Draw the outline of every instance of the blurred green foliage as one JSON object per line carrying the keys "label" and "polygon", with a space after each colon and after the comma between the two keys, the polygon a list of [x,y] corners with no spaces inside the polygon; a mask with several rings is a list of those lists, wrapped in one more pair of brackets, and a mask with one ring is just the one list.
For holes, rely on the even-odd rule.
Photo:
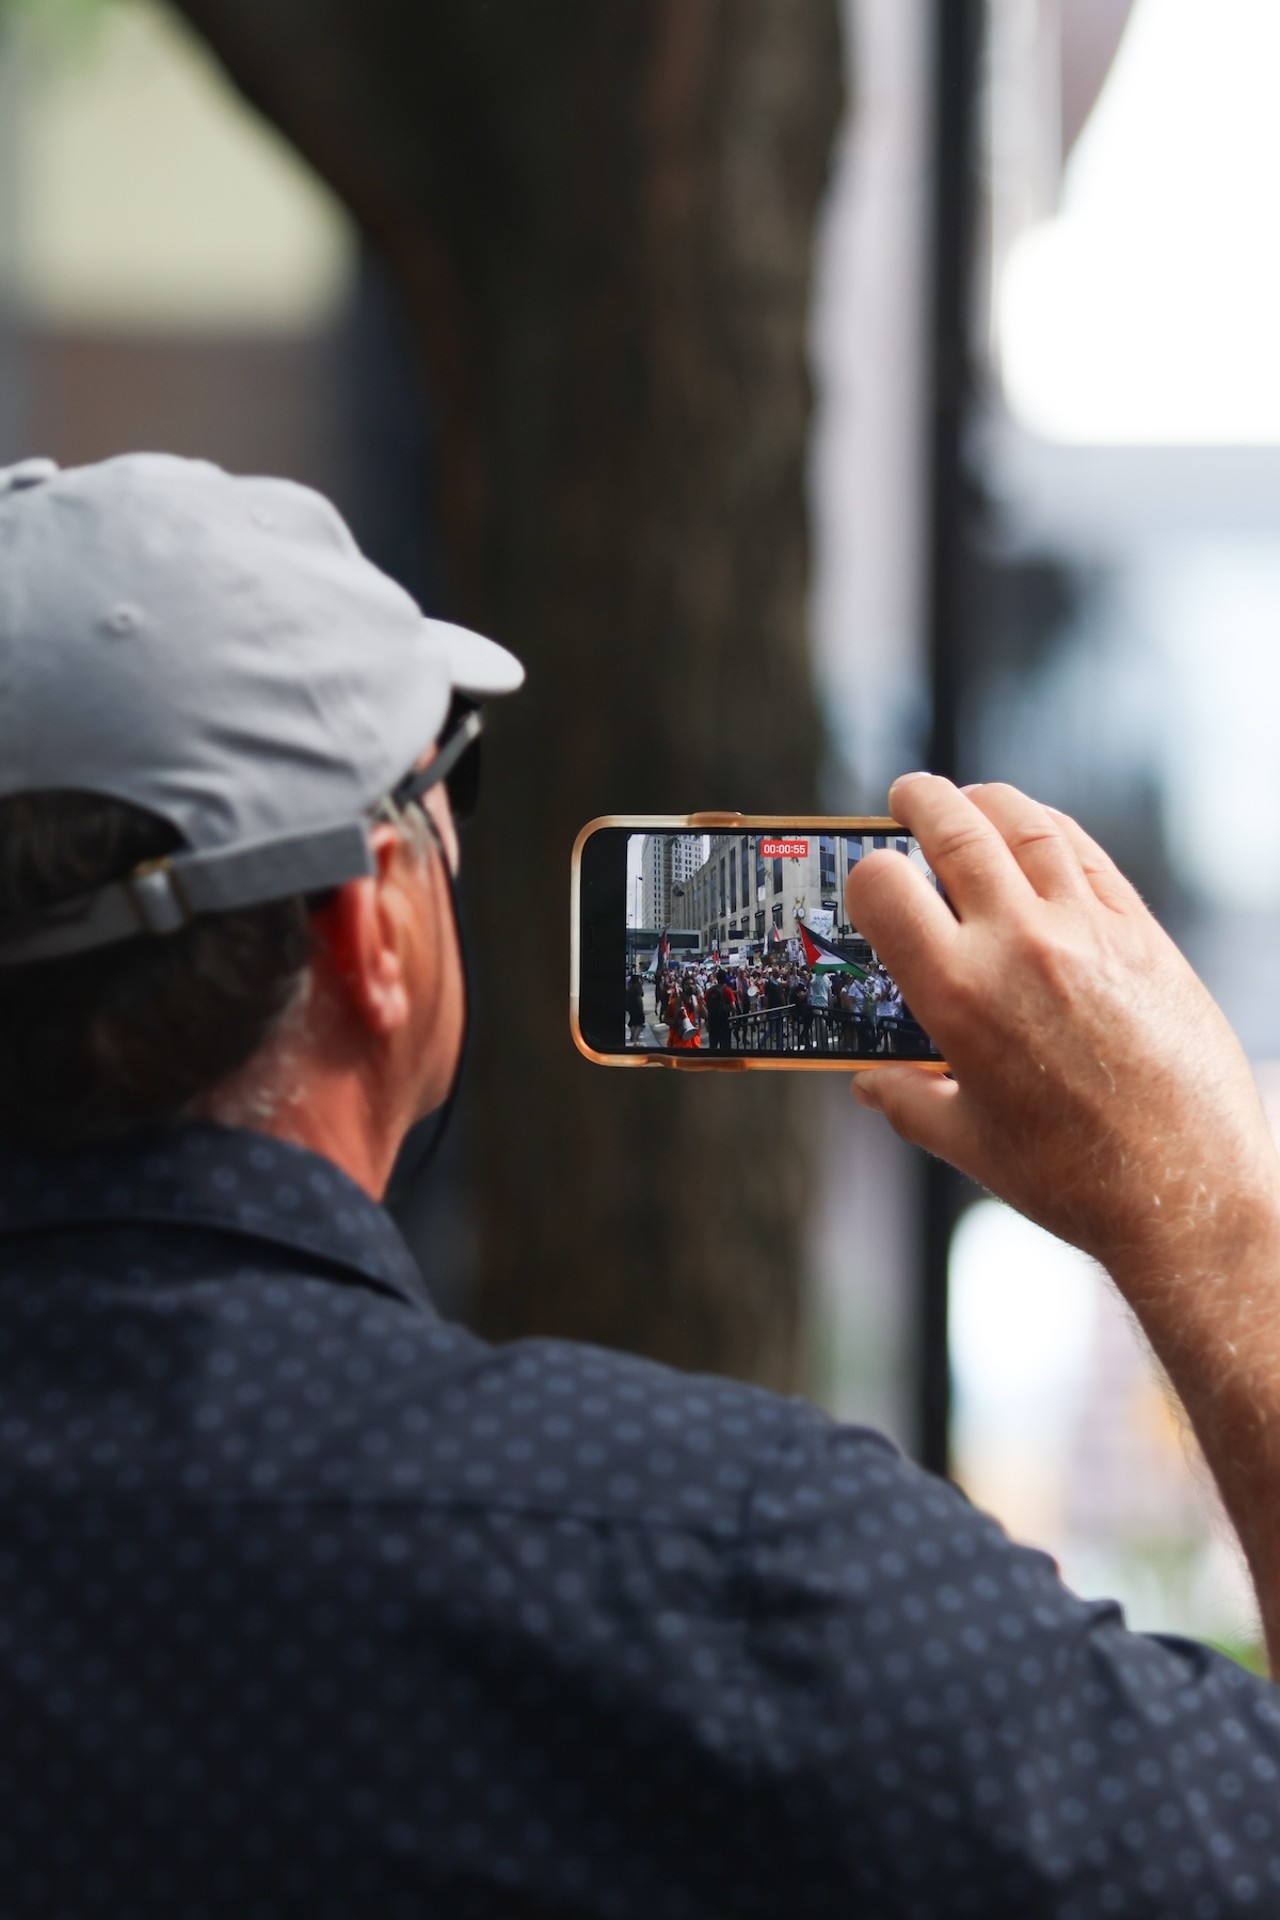
{"label": "blurred green foliage", "polygon": [[0,31],[21,33],[23,50],[41,58],[63,58],[77,56],[94,43],[99,29],[107,12],[121,4],[123,0],[0,0]]}
{"label": "blurred green foliage", "polygon": [[0,19],[26,17],[57,33],[73,32],[89,26],[113,0],[0,0]]}
{"label": "blurred green foliage", "polygon": [[1270,1673],[1266,1647],[1260,1642],[1236,1641],[1209,1641],[1210,1645],[1249,1671],[1267,1679]]}

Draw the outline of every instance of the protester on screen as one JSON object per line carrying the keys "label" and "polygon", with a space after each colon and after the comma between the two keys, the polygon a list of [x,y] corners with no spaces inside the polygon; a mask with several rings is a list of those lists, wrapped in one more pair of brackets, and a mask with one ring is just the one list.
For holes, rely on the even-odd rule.
{"label": "protester on screen", "polygon": [[788,994],[796,1046],[801,1052],[808,1051],[811,1045],[812,1027],[812,1014],[808,975],[804,970],[796,968],[791,971]]}
{"label": "protester on screen", "polygon": [[639,1043],[645,1023],[645,1013],[643,995],[643,984],[640,974],[633,970],[628,983],[626,1001],[626,1006],[630,1044],[635,1045]]}
{"label": "protester on screen", "polygon": [[884,1054],[893,1054],[904,1016],[904,1003],[901,991],[891,979],[886,979],[884,991],[876,1006],[877,1049]]}
{"label": "protester on screen", "polygon": [[668,1047],[672,1050],[698,1050],[702,1043],[703,1013],[695,979],[691,973],[686,975],[682,985],[672,994],[668,1014]]}
{"label": "protester on screen", "polygon": [[820,1047],[825,1050],[829,1044],[830,988],[828,974],[821,969],[811,973],[809,991],[810,1004],[813,1010],[815,1033]]}
{"label": "protester on screen", "polygon": [[776,967],[769,970],[765,978],[763,992],[767,1026],[766,1043],[767,1051],[782,1052],[784,1045],[784,1028],[786,997],[785,989]]}
{"label": "protester on screen", "polygon": [[858,1051],[860,1038],[859,1025],[862,1007],[863,985],[858,976],[852,973],[842,976],[843,984],[840,991],[842,1046],[847,1051]]}
{"label": "protester on screen", "polygon": [[705,1002],[706,1030],[710,1051],[714,1053],[725,1053],[729,1051],[731,1006],[726,971],[722,968],[717,970],[706,991]]}
{"label": "protester on screen", "polygon": [[664,1006],[663,1020],[669,1027],[674,1023],[678,1023],[678,1013],[687,977],[685,970],[679,967],[673,967],[668,975]]}

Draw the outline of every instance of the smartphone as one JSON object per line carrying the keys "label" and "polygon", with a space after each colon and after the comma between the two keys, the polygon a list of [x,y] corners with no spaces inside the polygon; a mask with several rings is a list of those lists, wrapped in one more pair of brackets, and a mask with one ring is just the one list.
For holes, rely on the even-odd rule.
{"label": "smartphone", "polygon": [[847,1071],[910,1061],[945,1071],[946,1064],[867,940],[848,921],[843,896],[848,872],[874,849],[887,848],[916,863],[930,884],[938,885],[916,841],[889,818],[777,818],[704,811],[686,816],[600,817],[581,829],[572,854],[570,1027],[579,1051],[601,1065],[686,1067],[695,1070],[790,1069]]}

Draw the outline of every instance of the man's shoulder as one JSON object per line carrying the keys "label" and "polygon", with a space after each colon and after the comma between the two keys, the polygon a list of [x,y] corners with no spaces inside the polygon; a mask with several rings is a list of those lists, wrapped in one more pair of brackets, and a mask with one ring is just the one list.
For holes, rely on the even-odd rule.
{"label": "man's shoulder", "polygon": [[490,1348],[459,1329],[444,1329],[435,1338],[457,1337],[467,1358],[471,1399],[492,1442],[503,1424],[502,1466],[496,1482],[475,1460],[462,1469],[473,1485],[480,1478],[503,1503],[563,1505],[577,1517],[633,1527],[700,1531],[726,1542],[790,1530],[864,1499],[876,1505],[909,1487],[953,1502],[954,1495],[906,1461],[888,1437],[870,1428],[842,1424],[808,1400],[725,1378],[685,1373],[651,1360],[569,1341],[536,1339]]}
{"label": "man's shoulder", "polygon": [[449,1355],[453,1379],[433,1398],[447,1455],[463,1434],[483,1444],[454,1459],[456,1489],[485,1494],[505,1504],[565,1509],[580,1517],[638,1526],[704,1528],[723,1537],[737,1534],[747,1520],[752,1497],[802,1429],[826,1418],[806,1403],[744,1383],[684,1372],[635,1356],[565,1340],[537,1338],[492,1347],[459,1327],[440,1325],[425,1334],[439,1360]]}
{"label": "man's shoulder", "polygon": [[[235,1429],[237,1455],[257,1497],[423,1502],[643,1529],[693,1529],[728,1543],[753,1524],[758,1505],[790,1480],[797,1451],[812,1463],[824,1460],[841,1428],[811,1403],[730,1379],[688,1374],[643,1358],[568,1340],[534,1338],[498,1345],[396,1300],[295,1278],[263,1278],[218,1300],[202,1340],[204,1392],[223,1432]],[[880,1436],[862,1432],[858,1444],[879,1459],[891,1450]],[[226,1389],[255,1379],[265,1390],[244,1399]],[[236,1473],[217,1476],[229,1493]]]}
{"label": "man's shoulder", "polygon": [[[731,1380],[686,1374],[646,1359],[570,1341],[538,1338],[495,1346],[410,1300],[295,1266],[296,1254],[264,1249],[231,1272],[162,1271],[139,1233],[128,1279],[102,1281],[70,1271],[50,1286],[11,1286],[14,1302],[39,1300],[47,1311],[24,1322],[23,1349],[34,1389],[56,1386],[63,1413],[37,1422],[21,1448],[0,1450],[0,1480],[38,1492],[44,1477],[29,1444],[47,1439],[65,1466],[68,1487],[93,1498],[142,1493],[167,1500],[382,1506],[387,1504],[491,1511],[625,1528],[691,1530],[728,1543],[750,1527],[758,1502],[789,1476],[785,1460],[833,1423],[807,1403]],[[84,1445],[67,1448],[66,1427],[83,1428]],[[100,1390],[104,1367],[117,1383],[111,1396]]]}

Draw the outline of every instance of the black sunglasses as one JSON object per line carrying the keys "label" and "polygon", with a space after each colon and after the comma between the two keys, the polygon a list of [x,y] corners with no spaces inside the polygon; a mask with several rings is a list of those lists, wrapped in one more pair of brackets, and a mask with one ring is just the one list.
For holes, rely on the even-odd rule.
{"label": "black sunglasses", "polygon": [[437,753],[429,766],[412,771],[391,791],[390,798],[400,808],[419,801],[432,786],[444,781],[454,822],[463,823],[474,814],[478,801],[480,777],[480,737],[484,724],[482,710],[472,702],[455,695]]}

